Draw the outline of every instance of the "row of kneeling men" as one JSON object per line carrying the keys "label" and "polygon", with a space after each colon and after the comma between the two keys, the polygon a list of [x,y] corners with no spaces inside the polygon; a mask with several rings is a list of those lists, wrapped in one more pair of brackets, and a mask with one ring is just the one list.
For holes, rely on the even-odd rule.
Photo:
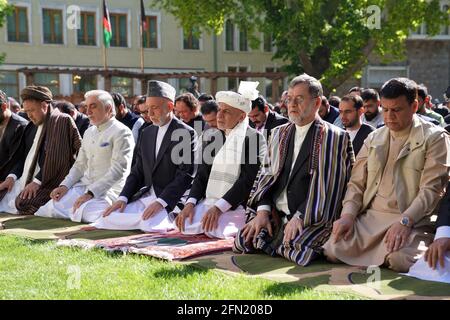
{"label": "row of kneeling men", "polygon": [[[52,94],[46,87],[28,86],[21,93],[24,108],[30,120],[16,136],[17,140],[4,163],[0,163],[0,212],[35,215],[91,223],[92,228],[122,230],[138,229],[148,232],[165,232],[176,229],[186,234],[203,234],[218,238],[235,237],[234,251],[243,253],[264,252],[273,256],[282,256],[304,267],[323,253],[331,261],[360,266],[385,265],[398,272],[407,272],[424,250],[422,244],[429,247],[425,257],[434,268],[439,260],[444,267],[445,252],[450,248],[448,193],[443,197],[449,180],[448,134],[441,128],[417,117],[417,84],[406,78],[391,79],[380,89],[385,126],[370,133],[356,157],[348,132],[319,119],[318,111],[321,104],[322,86],[315,78],[302,74],[291,81],[287,97],[289,122],[273,129],[267,139],[249,125],[247,114],[251,111],[251,103],[258,95],[257,91],[245,90],[240,92],[222,91],[215,94],[218,103],[217,126],[199,137],[195,131],[173,115],[176,90],[165,82],[149,81],[145,107],[153,124],[143,129],[136,143],[130,130],[115,119],[114,103],[110,94],[101,90],[89,91],[85,97],[91,125],[81,140],[72,118],[51,107]],[[431,216],[439,212],[437,234]],[[12,116],[10,121],[20,121]]]}

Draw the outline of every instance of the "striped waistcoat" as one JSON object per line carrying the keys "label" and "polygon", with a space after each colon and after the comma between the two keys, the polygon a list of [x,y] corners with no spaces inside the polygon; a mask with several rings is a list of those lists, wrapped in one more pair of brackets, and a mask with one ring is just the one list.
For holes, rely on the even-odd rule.
{"label": "striped waistcoat", "polygon": [[[296,238],[289,246],[280,245],[277,250],[278,254],[303,266],[307,265],[321,250],[322,245],[328,240],[332,230],[332,224],[340,215],[342,207],[342,202],[355,158],[352,145],[348,134],[339,128],[317,118],[314,122],[314,135],[309,165],[311,180],[303,222],[304,226],[303,233]],[[283,169],[282,165],[287,155],[288,141],[290,136],[294,131],[295,124],[289,124],[273,129],[269,143],[267,157],[260,170],[254,184],[247,206],[247,222],[255,217],[258,203],[266,192],[276,183]]]}
{"label": "striped waistcoat", "polygon": [[[52,109],[47,116],[41,136],[38,143],[38,147],[33,159],[32,167],[30,168],[30,172],[34,172],[40,156],[44,154],[43,164],[41,168],[42,178],[41,185],[36,195],[33,199],[22,199],[18,196],[15,201],[17,209],[20,214],[30,215],[37,211],[40,207],[50,200],[50,194],[53,189],[58,187],[70,170],[76,158],[78,151],[81,146],[81,138],[73,120],[69,115],[63,114],[57,109]],[[27,183],[32,181],[33,177],[29,174],[27,178]]]}

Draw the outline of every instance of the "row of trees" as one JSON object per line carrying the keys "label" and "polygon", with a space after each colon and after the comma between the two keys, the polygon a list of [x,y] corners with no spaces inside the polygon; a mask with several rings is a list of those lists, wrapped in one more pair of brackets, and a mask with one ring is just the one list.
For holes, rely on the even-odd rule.
{"label": "row of trees", "polygon": [[251,46],[256,47],[261,38],[255,36],[257,32],[263,32],[271,35],[277,50],[274,58],[281,58],[286,64],[286,71],[292,74],[307,73],[321,79],[327,93],[352,77],[359,77],[363,68],[368,62],[368,56],[375,52],[384,62],[405,58],[405,41],[412,30],[416,30],[422,23],[426,23],[428,35],[438,34],[442,25],[449,25],[449,11],[443,13],[438,0],[273,0],[152,0],[152,5],[158,6],[173,14],[184,28],[192,30],[200,29],[207,32],[220,34],[223,30],[225,22],[228,18],[243,30],[247,30],[251,40]]}

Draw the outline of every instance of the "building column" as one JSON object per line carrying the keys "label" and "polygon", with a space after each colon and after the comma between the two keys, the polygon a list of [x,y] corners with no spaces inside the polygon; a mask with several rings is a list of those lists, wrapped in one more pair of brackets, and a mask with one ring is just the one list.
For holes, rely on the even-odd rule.
{"label": "building column", "polygon": [[108,92],[111,92],[112,83],[110,82],[112,82],[111,75],[110,76],[109,74],[104,76],[104,90]]}
{"label": "building column", "polygon": [[26,86],[28,86],[33,85],[34,81],[34,74],[32,73],[25,73],[26,81]]}
{"label": "building column", "polygon": [[59,75],[60,83],[60,95],[65,96],[69,96],[73,93],[72,74],[61,74]]}
{"label": "building column", "polygon": [[141,89],[142,95],[146,95],[147,94],[148,86],[148,81],[150,80],[146,79],[142,79],[141,82]]}
{"label": "building column", "polygon": [[277,100],[278,101],[280,93],[279,92],[279,79],[277,78],[275,79],[271,79],[272,81],[272,101],[274,104]]}
{"label": "building column", "polygon": [[133,92],[132,96],[141,95],[142,95],[142,81],[141,81],[138,79],[134,78],[133,81]]}
{"label": "building column", "polygon": [[210,90],[212,95],[215,96],[217,91],[217,78],[211,78],[211,86]]}

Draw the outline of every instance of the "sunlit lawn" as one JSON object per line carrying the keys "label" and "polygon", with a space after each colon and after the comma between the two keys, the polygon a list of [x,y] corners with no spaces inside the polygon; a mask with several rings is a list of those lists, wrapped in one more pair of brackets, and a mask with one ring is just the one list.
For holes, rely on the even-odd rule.
{"label": "sunlit lawn", "polygon": [[0,236],[0,299],[199,299],[358,299],[358,297],[347,294],[327,293],[293,285],[279,283],[257,278],[250,278],[243,275],[232,276],[212,269],[203,269],[193,266],[162,261],[145,256],[112,254],[99,250],[87,251],[76,249],[56,247],[55,241],[35,242],[12,236]]}

